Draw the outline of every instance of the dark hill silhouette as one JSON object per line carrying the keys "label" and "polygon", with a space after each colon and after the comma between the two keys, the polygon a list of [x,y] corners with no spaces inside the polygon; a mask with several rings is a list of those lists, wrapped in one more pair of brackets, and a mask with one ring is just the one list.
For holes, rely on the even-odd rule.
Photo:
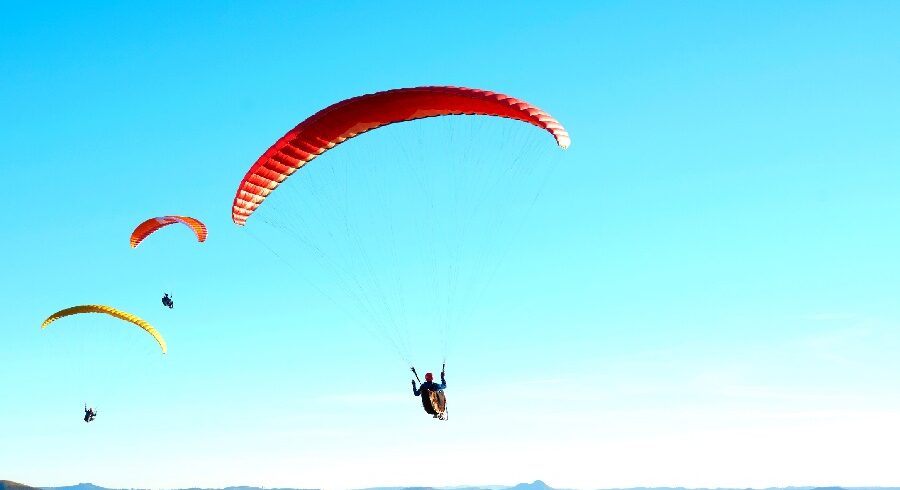
{"label": "dark hill silhouette", "polygon": [[15,482],[7,480],[0,480],[0,490],[40,490],[30,486]]}

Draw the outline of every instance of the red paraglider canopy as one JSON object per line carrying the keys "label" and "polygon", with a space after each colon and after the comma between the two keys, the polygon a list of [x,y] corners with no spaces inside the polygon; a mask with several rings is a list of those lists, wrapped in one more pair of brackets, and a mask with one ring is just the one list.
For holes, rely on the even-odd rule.
{"label": "red paraglider canopy", "polygon": [[280,139],[257,160],[245,175],[237,190],[232,209],[232,220],[239,225],[244,225],[247,219],[273,190],[290,175],[317,156],[348,139],[370,130],[394,123],[438,116],[455,115],[484,115],[508,118],[526,122],[548,131],[563,150],[569,146],[570,138],[562,125],[548,114],[524,101],[503,94],[477,89],[458,87],[425,86],[421,87],[396,89],[347,99],[326,108],[306,119]]}
{"label": "red paraglider canopy", "polygon": [[205,225],[197,219],[186,216],[176,216],[163,216],[148,219],[137,226],[131,235],[130,240],[131,249],[137,247],[139,243],[152,233],[163,227],[176,223],[181,223],[191,228],[196,235],[199,242],[204,242],[207,237],[207,229]]}

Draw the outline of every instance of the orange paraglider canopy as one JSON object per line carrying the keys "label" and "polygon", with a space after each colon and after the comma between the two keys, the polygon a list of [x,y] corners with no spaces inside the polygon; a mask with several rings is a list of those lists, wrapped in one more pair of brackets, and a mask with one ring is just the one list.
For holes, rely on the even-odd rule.
{"label": "orange paraglider canopy", "polygon": [[132,233],[130,239],[130,244],[132,248],[137,247],[139,243],[151,234],[163,227],[176,223],[181,223],[191,228],[196,235],[199,242],[204,242],[207,237],[207,227],[201,222],[193,217],[172,215],[173,216],[164,216],[151,218],[138,225]]}
{"label": "orange paraglider canopy", "polygon": [[559,122],[545,112],[524,101],[503,94],[471,88],[440,86],[426,86],[391,90],[351,98],[331,105],[306,119],[280,139],[257,160],[245,175],[237,190],[232,209],[232,220],[239,225],[244,225],[247,219],[276,187],[294,172],[319,155],[339,144],[362,133],[390,124],[431,117],[453,115],[482,115],[509,118],[532,124],[550,133],[561,148],[566,149],[570,143],[569,135]]}

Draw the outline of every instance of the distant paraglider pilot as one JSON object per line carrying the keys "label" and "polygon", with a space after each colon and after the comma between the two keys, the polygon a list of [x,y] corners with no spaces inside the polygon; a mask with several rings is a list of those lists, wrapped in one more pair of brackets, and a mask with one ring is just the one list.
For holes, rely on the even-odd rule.
{"label": "distant paraglider pilot", "polygon": [[162,300],[161,300],[163,305],[171,309],[174,307],[174,303],[172,298],[170,297],[168,293],[164,293]]}
{"label": "distant paraglider pilot", "polygon": [[[446,420],[446,399],[443,391],[446,387],[445,373],[442,368],[441,377],[441,383],[438,384],[433,381],[433,374],[429,372],[425,374],[425,382],[421,384],[419,388],[416,388],[416,380],[412,380],[412,384],[414,396],[421,397],[423,407],[426,413],[430,414],[435,418],[442,420]],[[418,377],[413,367],[412,372]]]}
{"label": "distant paraglider pilot", "polygon": [[84,412],[85,410],[84,420],[86,423],[94,420],[97,414],[97,412],[92,408],[88,408],[85,403],[85,405]]}

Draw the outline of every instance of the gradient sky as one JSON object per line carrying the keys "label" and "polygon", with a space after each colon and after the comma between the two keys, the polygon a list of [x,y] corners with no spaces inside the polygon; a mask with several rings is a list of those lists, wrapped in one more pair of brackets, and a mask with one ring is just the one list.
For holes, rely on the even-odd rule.
{"label": "gradient sky", "polygon": [[[0,176],[5,187],[0,294],[0,477],[40,487],[90,482],[109,487],[161,488],[240,485],[346,488],[382,485],[507,484],[542,479],[555,487],[865,485],[900,485],[895,449],[900,436],[900,193],[900,2],[454,2],[428,8],[417,2],[2,2],[0,11]],[[390,88],[433,84],[479,87],[519,96],[545,109],[565,124],[574,138],[464,331],[454,337],[448,375],[452,420],[441,424],[423,415],[402,365],[353,325],[333,324],[333,305],[284,273],[266,282],[252,271],[266,250],[229,220],[233,192],[247,168],[279,136],[316,110],[349,96]],[[82,303],[106,303],[140,314],[166,334],[171,354],[162,358],[139,335],[113,323],[72,319],[67,329],[41,332],[40,321],[59,308]],[[126,246],[129,231],[147,216],[188,213],[207,222],[211,238],[200,246],[183,229],[155,237],[137,252]],[[91,425],[80,422],[81,402],[98,400],[101,417]],[[157,304],[163,288],[176,288],[177,308],[170,312]]]}

